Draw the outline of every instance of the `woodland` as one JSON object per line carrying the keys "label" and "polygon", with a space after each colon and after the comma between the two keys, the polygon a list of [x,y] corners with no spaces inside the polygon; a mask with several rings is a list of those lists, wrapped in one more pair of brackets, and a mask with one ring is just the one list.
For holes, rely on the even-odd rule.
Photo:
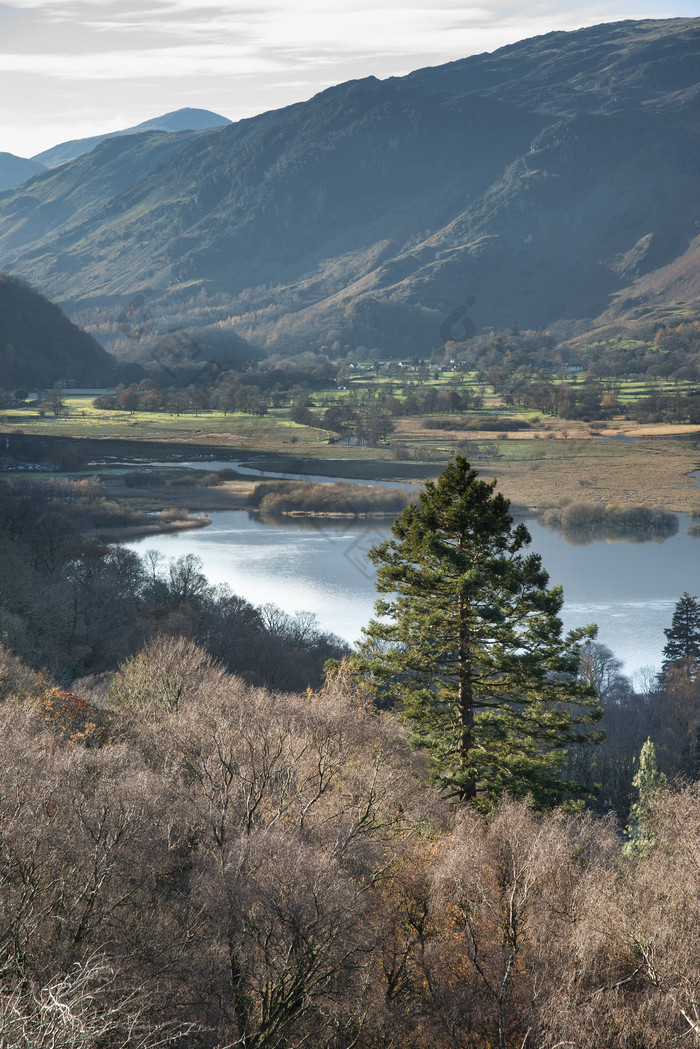
{"label": "woodland", "polygon": [[[570,740],[555,763],[563,779],[597,785],[586,806],[525,790],[519,799],[494,786],[484,807],[453,797],[431,774],[431,749],[415,745],[410,704],[385,692],[337,639],[319,631],[312,617],[290,617],[268,605],[257,609],[221,587],[210,587],[192,556],[168,562],[83,538],[45,486],[27,481],[4,485],[0,493],[2,786],[0,792],[0,1044],[11,1048],[144,1047],[396,1047],[648,1047],[696,1044],[700,1039],[697,882],[699,833],[697,660],[700,649],[700,608],[689,594],[679,600],[660,677],[637,695],[610,651],[588,638],[581,652],[576,693],[602,707],[603,742]],[[547,577],[516,552],[526,533],[513,526],[514,557],[536,589]],[[536,611],[532,631],[555,658]],[[548,597],[547,630],[558,599]]]}

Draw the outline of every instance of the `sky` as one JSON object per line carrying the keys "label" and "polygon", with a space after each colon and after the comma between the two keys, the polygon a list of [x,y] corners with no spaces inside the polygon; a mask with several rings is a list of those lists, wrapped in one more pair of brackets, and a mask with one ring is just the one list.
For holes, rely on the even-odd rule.
{"label": "sky", "polygon": [[700,15],[700,0],[434,0],[184,0],[0,0],[0,151],[28,157],[61,142],[122,129],[182,107],[205,108],[235,120],[309,98],[326,87],[362,76],[385,77],[487,51],[538,34],[625,19],[685,17]]}

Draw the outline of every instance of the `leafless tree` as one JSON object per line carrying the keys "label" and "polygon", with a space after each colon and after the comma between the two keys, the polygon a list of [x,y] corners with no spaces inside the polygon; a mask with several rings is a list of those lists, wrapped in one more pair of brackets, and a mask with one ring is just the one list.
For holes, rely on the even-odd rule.
{"label": "leafless tree", "polygon": [[179,710],[187,701],[198,694],[205,684],[214,690],[225,674],[202,648],[184,636],[157,635],[137,654],[120,667],[113,679],[110,691],[110,697],[115,709],[129,713],[139,720],[156,720],[170,712]]}
{"label": "leafless tree", "polygon": [[559,991],[543,1003],[540,1019],[540,1045],[547,1048],[570,1043],[584,1049],[603,1046],[618,1049],[670,1049],[675,1046],[700,1045],[700,908],[696,889],[700,875],[700,791],[696,783],[680,792],[660,791],[655,796],[649,817],[656,843],[650,854],[621,863],[605,878],[589,882],[582,900],[582,915],[567,963],[561,966]]}
{"label": "leafless tree", "polygon": [[537,1024],[542,1000],[557,986],[573,934],[581,918],[581,893],[589,880],[608,870],[611,856],[617,855],[617,843],[611,829],[593,819],[556,814],[543,818],[521,803],[505,801],[487,823],[471,811],[461,814],[434,873],[434,892],[443,909],[444,935],[432,948],[440,978],[432,984],[438,992],[431,1014],[443,1024],[452,1044],[477,1047],[487,1043],[504,1049],[527,1044]]}
{"label": "leafless tree", "polygon": [[45,984],[0,973],[0,1049],[83,1049],[87,1046],[107,1046],[111,1049],[157,1049],[162,1046],[172,1047],[193,1030],[192,1024],[184,1026],[172,1021],[159,1024],[149,1020],[147,998],[143,991],[120,990],[117,974],[111,966],[95,958],[73,966],[67,973],[55,976]]}

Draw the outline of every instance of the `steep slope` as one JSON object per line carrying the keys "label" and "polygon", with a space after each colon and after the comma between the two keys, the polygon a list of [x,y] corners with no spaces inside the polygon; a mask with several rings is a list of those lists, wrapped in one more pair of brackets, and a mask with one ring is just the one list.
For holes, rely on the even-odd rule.
{"label": "steep slope", "polygon": [[63,378],[73,378],[86,385],[106,380],[114,368],[114,359],[90,336],[70,322],[58,307],[46,299],[24,282],[0,272],[0,372],[2,387],[8,391],[18,387],[49,386]]}
{"label": "steep slope", "polygon": [[55,240],[76,225],[103,210],[106,202],[116,198],[135,183],[186,148],[200,132],[185,131],[175,133],[153,132],[113,138],[101,143],[91,152],[58,168],[43,172],[28,182],[0,195],[0,212],[3,217],[0,230],[0,254],[5,266],[9,265],[19,251],[36,250],[46,239]]}
{"label": "steep slope", "polygon": [[349,273],[360,275],[376,264],[377,257],[401,247],[419,230],[442,225],[486,189],[541,128],[543,120],[488,100],[415,94],[400,81],[384,83],[370,79],[327,92],[313,101],[231,126],[205,142],[193,144],[161,170],[152,172],[93,218],[77,226],[55,246],[23,255],[21,262],[50,294],[82,298],[97,269],[109,275],[104,292],[130,295],[145,285],[174,288],[195,281],[213,292],[238,291],[262,283],[298,280],[323,259],[360,253],[341,267],[336,287],[344,287]]}
{"label": "steep slope", "polygon": [[686,250],[664,265],[647,272],[634,272],[635,279],[618,294],[614,295],[611,304],[599,319],[601,324],[613,323],[623,321],[627,323],[645,323],[652,315],[655,321],[671,325],[697,318],[700,313],[700,235],[691,240]]}
{"label": "steep slope", "polygon": [[600,25],[571,32],[554,32],[504,47],[494,52],[470,57],[440,66],[414,71],[407,79],[424,88],[476,93],[544,113],[563,115],[582,113],[627,111],[634,108],[675,104],[684,97],[697,98],[700,63],[700,20],[684,19],[629,21]]}
{"label": "steep slope", "polygon": [[35,155],[32,159],[47,168],[55,167],[91,151],[104,140],[150,131],[178,132],[190,130],[209,130],[222,127],[232,123],[229,119],[207,110],[197,109],[186,107],[148,120],[129,128],[83,139],[66,141]]}
{"label": "steep slope", "polygon": [[19,157],[3,151],[0,155],[0,192],[18,185],[45,169],[43,164],[35,161]]}
{"label": "steep slope", "polygon": [[[473,314],[477,327],[505,327],[514,321],[529,326],[545,325],[558,318],[596,317],[632,280],[668,264],[686,251],[700,221],[697,173],[700,168],[700,138],[683,135],[662,116],[648,114],[619,116],[581,115],[553,124],[534,139],[530,149],[480,199],[429,243],[431,254],[426,261],[426,244],[415,258],[415,269],[404,259],[409,275],[391,291],[403,301],[442,308],[447,290],[457,302],[462,285],[476,300]],[[391,273],[378,275],[377,285],[386,288]]]}
{"label": "steep slope", "polygon": [[[689,255],[700,218],[697,172],[700,168],[700,19],[630,22],[537,38],[499,51],[382,82],[372,77],[331,88],[305,103],[240,122],[191,142],[160,166],[133,168],[128,186],[119,188],[120,159],[115,156],[113,185],[101,170],[83,176],[69,163],[59,174],[75,184],[68,211],[53,224],[50,209],[62,207],[68,196],[40,176],[29,185],[43,187],[50,208],[34,226],[36,205],[15,194],[0,196],[0,262],[31,279],[102,336],[119,331],[119,355],[136,356],[136,345],[173,329],[218,326],[268,349],[293,350],[325,345],[374,347],[390,353],[426,352],[443,340],[445,319],[466,301],[476,328],[547,325],[561,318],[592,318],[635,297],[631,285]],[[118,318],[145,295],[148,299],[148,333],[136,323],[124,337]]]}

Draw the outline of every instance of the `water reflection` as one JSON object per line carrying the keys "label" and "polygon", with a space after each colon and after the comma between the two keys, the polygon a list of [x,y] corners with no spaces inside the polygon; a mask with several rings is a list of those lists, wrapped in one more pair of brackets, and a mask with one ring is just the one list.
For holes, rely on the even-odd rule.
{"label": "water reflection", "polygon": [[368,549],[388,534],[388,526],[367,521],[326,520],[318,518],[293,519],[282,525],[269,526],[244,511],[211,512],[212,525],[196,532],[152,536],[126,544],[141,553],[154,548],[169,558],[192,552],[202,559],[205,573],[212,583],[228,583],[235,592],[256,604],[272,601],[289,613],[304,610],[316,613],[322,628],[333,631],[350,642],[356,641],[372,613],[375,596],[374,571],[366,556]]}
{"label": "water reflection", "polygon": [[[257,604],[272,600],[290,614],[301,609],[317,613],[321,627],[334,632],[354,643],[372,614],[375,599],[374,570],[365,555],[370,547],[389,535],[388,522],[311,519],[289,520],[282,525],[269,526],[241,511],[211,512],[212,526],[197,531],[149,537],[126,544],[141,553],[156,548],[168,558],[191,552],[202,558],[205,573],[213,583],[228,583],[235,592]],[[700,594],[697,540],[687,533],[688,519],[681,516],[679,533],[663,543],[595,542],[585,546],[570,546],[563,537],[530,520],[526,523],[533,537],[533,548],[541,554],[552,583],[562,583],[565,597],[564,620],[566,630],[597,621],[600,639],[623,661],[628,675],[647,665],[659,666],[665,638],[662,630],[669,625],[675,603],[684,590]]]}
{"label": "water reflection", "polygon": [[663,542],[678,533],[679,527],[678,515],[669,511],[656,510],[643,506],[622,507],[583,503],[571,503],[558,508],[546,510],[537,520],[548,529],[559,532],[570,545],[586,545],[598,541],[627,542],[642,544],[652,541]]}

